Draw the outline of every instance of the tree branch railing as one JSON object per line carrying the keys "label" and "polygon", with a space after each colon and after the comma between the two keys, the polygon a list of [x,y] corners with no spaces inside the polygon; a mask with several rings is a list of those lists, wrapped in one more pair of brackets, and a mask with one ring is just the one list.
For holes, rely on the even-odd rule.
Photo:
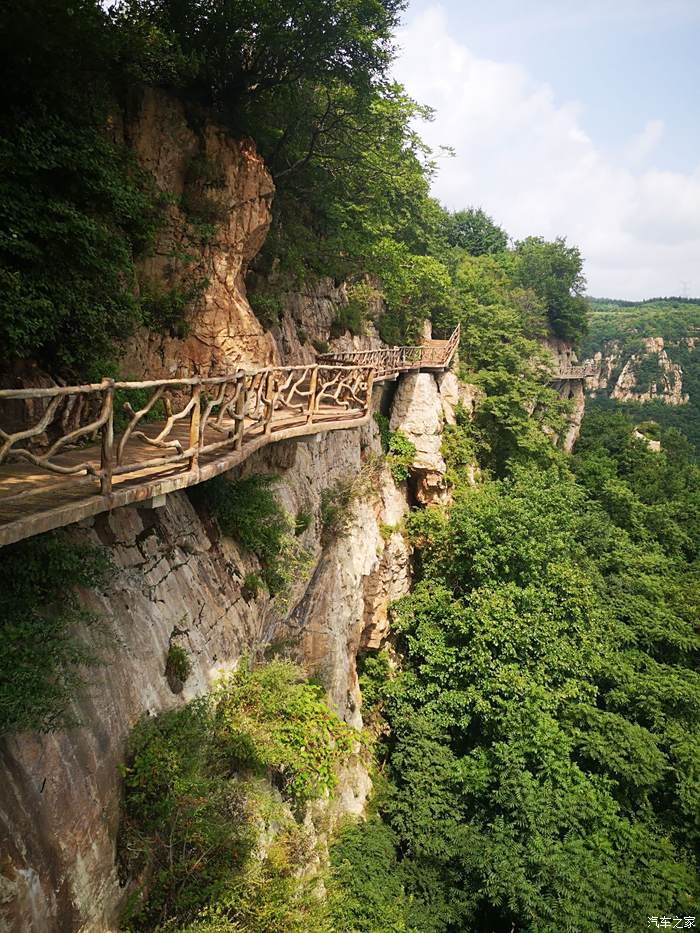
{"label": "tree branch railing", "polygon": [[267,442],[363,422],[370,414],[373,382],[390,374],[422,368],[448,368],[460,338],[458,326],[449,340],[414,346],[321,355],[314,364],[235,371],[221,376],[131,381],[104,380],[95,384],[0,390],[0,426],[0,447],[0,464],[23,463],[25,468],[3,473],[2,503],[19,502],[48,488],[26,464],[86,486],[96,482],[103,497],[111,497],[116,479],[145,486],[156,477],[178,477],[178,488],[196,483],[217,464],[223,470],[244,457],[246,444],[252,450]]}
{"label": "tree branch railing", "polygon": [[351,351],[319,355],[319,359],[330,363],[344,365],[370,365],[376,370],[375,380],[401,372],[429,368],[448,368],[459,345],[460,333],[459,323],[447,341],[432,341],[422,346],[400,346],[382,349]]}
{"label": "tree branch railing", "polygon": [[[34,406],[45,406],[33,426],[14,431],[0,429],[0,463],[25,461],[54,474],[85,475],[99,480],[101,495],[110,495],[115,477],[161,468],[178,468],[196,471],[201,458],[242,449],[246,442],[263,437],[283,438],[285,432],[307,426],[311,434],[315,425],[362,419],[369,414],[375,369],[369,365],[333,365],[323,364],[244,370],[218,377],[153,380],[126,382],[105,379],[101,383],[69,387],[0,389],[0,414],[4,403],[31,400]],[[87,422],[49,441],[46,434],[57,426],[61,403],[73,409],[78,405],[89,413]],[[115,432],[115,395],[126,392],[120,431]],[[128,392],[148,393],[145,403],[134,411]],[[154,423],[153,413],[164,414]],[[94,446],[99,441],[99,456]]]}
{"label": "tree branch railing", "polygon": [[580,365],[571,365],[558,368],[554,373],[554,380],[571,380],[584,379],[596,375],[596,369],[594,365],[590,364],[582,364]]}

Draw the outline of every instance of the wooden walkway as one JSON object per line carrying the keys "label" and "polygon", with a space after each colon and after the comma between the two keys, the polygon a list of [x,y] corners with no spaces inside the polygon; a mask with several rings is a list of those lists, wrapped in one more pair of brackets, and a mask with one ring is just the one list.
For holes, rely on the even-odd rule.
{"label": "wooden walkway", "polygon": [[441,371],[449,367],[459,342],[459,327],[448,341],[434,341],[422,347],[401,347],[319,357],[318,365],[242,370],[220,377],[126,382],[107,381],[83,386],[0,390],[0,547],[121,506],[147,501],[206,480],[231,469],[268,442],[360,426],[370,420],[373,383],[413,370]]}

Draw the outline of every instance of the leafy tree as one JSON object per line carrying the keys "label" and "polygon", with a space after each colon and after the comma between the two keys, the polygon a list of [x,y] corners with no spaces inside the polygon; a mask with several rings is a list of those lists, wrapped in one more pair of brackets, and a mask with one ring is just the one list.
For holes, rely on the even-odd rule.
{"label": "leafy tree", "polygon": [[460,433],[470,437],[481,466],[501,475],[510,463],[534,458],[545,465],[557,455],[543,428],[551,435],[561,428],[561,417],[566,407],[543,379],[549,361],[538,340],[546,331],[545,316],[542,304],[531,290],[525,290],[514,285],[512,270],[515,260],[510,253],[497,256],[462,256],[456,264],[450,301],[433,313],[441,330],[450,330],[458,320],[461,325],[460,359],[464,378],[478,386],[484,395],[472,423],[463,422]]}
{"label": "leafy tree", "polygon": [[582,296],[585,288],[585,280],[582,273],[582,259],[579,248],[567,245],[564,237],[548,242],[540,237],[529,237],[515,245],[517,262],[514,269],[515,281],[526,288],[530,288],[544,301],[551,329],[555,335],[567,341],[577,342],[586,331],[586,304]]}
{"label": "leafy tree", "polygon": [[382,78],[392,56],[394,30],[404,3],[400,0],[306,0],[299,2],[274,2],[267,0],[119,0],[110,15],[118,25],[127,30],[158,34],[178,49],[184,61],[190,63],[190,73],[183,76],[180,84],[202,104],[244,122],[258,101],[277,89],[294,86],[308,80],[322,85],[337,82],[360,88],[371,86]]}
{"label": "leafy tree", "polygon": [[501,253],[507,249],[509,238],[505,230],[497,225],[489,215],[481,208],[470,208],[465,210],[447,214],[444,219],[441,232],[449,244],[465,251],[472,256]]}
{"label": "leafy tree", "polygon": [[113,102],[114,76],[112,68],[118,43],[107,27],[105,15],[93,0],[79,0],[69,6],[59,0],[18,2],[9,0],[0,13],[1,54],[0,73],[5,91],[0,109],[0,355],[2,362],[34,356],[67,373],[84,374],[112,356],[114,342],[127,336],[141,317],[134,291],[134,258],[149,248],[159,221],[159,198],[149,178],[139,170],[125,149],[113,141],[108,130],[108,113]]}
{"label": "leafy tree", "polygon": [[[391,728],[389,766],[393,784],[383,806],[384,817],[398,837],[401,873],[419,929],[429,931],[537,929],[627,930],[662,902],[679,915],[693,914],[699,893],[694,848],[699,827],[692,810],[698,795],[697,771],[685,764],[700,732],[700,679],[695,670],[700,644],[692,619],[698,608],[698,590],[683,588],[683,564],[651,538],[639,544],[559,466],[548,471],[515,470],[511,478],[462,493],[447,517],[431,509],[412,518],[412,532],[421,551],[419,584],[398,606],[395,624],[404,665],[384,689],[384,706]],[[626,899],[619,899],[619,879],[624,879]]]}

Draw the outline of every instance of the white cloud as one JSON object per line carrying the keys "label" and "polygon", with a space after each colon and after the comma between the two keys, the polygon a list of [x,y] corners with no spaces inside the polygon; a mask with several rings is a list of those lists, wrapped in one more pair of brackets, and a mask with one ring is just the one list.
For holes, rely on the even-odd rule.
{"label": "white cloud", "polygon": [[664,134],[664,121],[656,119],[648,121],[642,131],[631,139],[627,147],[627,156],[632,163],[639,163],[644,161],[659,144]]}
{"label": "white cloud", "polygon": [[451,35],[447,18],[441,7],[434,6],[410,20],[398,36],[402,51],[395,68],[396,76],[416,99],[437,109],[435,122],[421,126],[421,133],[432,146],[449,145],[456,150],[456,158],[442,160],[433,193],[452,210],[475,204],[483,207],[516,238],[538,233],[548,238],[563,234],[584,253],[590,294],[636,298],[680,292],[683,282],[691,282],[691,291],[700,295],[700,162],[695,173],[685,174],[648,168],[650,158],[657,150],[665,129],[662,120],[650,120],[620,153],[610,153],[585,134],[577,104],[557,102],[551,87],[535,80],[520,66],[478,58]]}

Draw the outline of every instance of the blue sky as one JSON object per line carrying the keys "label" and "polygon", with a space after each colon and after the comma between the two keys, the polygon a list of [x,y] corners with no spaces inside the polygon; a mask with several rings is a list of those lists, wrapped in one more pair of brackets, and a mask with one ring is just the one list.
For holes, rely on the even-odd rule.
{"label": "blue sky", "polygon": [[637,298],[688,291],[700,296],[700,0],[590,0],[586,3],[569,0],[493,0],[489,3],[418,0],[409,6],[399,38],[402,49],[394,71],[415,99],[436,107],[436,120],[420,128],[429,143],[454,146],[456,157],[443,160],[433,191],[449,208],[482,205],[517,238],[535,232],[546,236],[565,235],[585,253],[590,294]]}

